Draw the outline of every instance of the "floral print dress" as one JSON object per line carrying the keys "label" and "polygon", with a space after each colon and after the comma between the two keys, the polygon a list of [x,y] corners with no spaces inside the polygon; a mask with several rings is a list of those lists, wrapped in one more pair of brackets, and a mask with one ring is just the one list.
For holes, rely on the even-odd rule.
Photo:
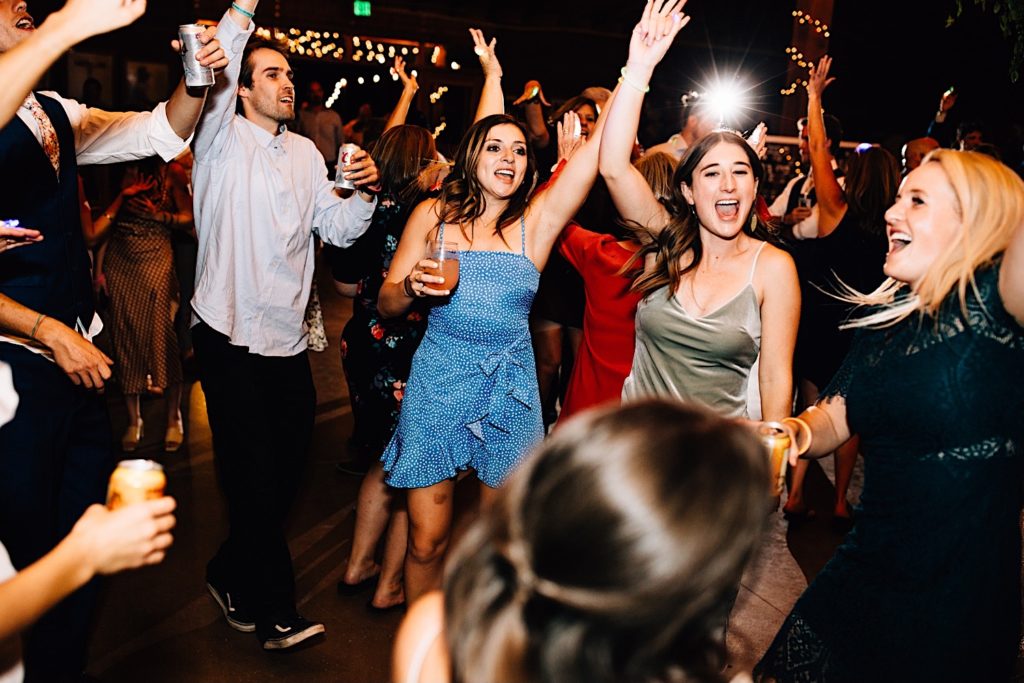
{"label": "floral print dress", "polygon": [[341,353],[355,424],[352,440],[354,445],[377,457],[390,440],[398,420],[401,394],[394,384],[407,381],[413,356],[426,329],[427,311],[423,302],[416,302],[403,317],[382,318],[376,309],[379,292],[387,275],[409,214],[416,202],[404,206],[391,197],[382,197],[366,233],[347,249],[328,247],[333,277],[337,281],[358,286],[353,305],[353,315],[341,334]]}

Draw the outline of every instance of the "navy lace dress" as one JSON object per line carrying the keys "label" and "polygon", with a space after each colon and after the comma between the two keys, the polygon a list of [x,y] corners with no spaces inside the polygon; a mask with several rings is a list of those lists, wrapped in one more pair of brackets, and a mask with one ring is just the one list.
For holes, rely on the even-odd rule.
{"label": "navy lace dress", "polygon": [[975,273],[979,297],[970,297],[966,316],[953,295],[935,318],[912,317],[888,329],[861,332],[823,398],[844,397],[851,431],[861,434],[865,467],[863,492],[854,530],[798,601],[754,673],[758,681],[843,683],[890,681],[1008,681],[1017,652],[1020,603],[1022,440],[1024,415],[1024,331],[1004,309],[998,291],[998,264]]}

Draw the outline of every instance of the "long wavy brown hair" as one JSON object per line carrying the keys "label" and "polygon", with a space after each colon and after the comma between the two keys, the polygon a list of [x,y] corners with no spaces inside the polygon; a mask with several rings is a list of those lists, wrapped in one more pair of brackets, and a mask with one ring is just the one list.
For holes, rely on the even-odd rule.
{"label": "long wavy brown hair", "polygon": [[660,399],[583,413],[559,428],[513,477],[490,512],[478,520],[454,550],[444,582],[446,639],[455,683],[591,683],[722,682],[722,630],[741,577],[761,537],[768,503],[768,470],[763,448],[751,430],[700,408]]}
{"label": "long wavy brown hair", "polygon": [[[458,224],[466,241],[472,241],[470,236],[464,227],[482,216],[486,208],[486,199],[477,177],[477,169],[481,153],[492,128],[509,123],[519,129],[527,141],[527,132],[523,124],[512,117],[504,114],[497,114],[485,117],[471,126],[461,141],[453,159],[454,165],[442,187],[438,202],[440,220],[447,224]],[[503,229],[515,222],[525,213],[537,179],[536,162],[532,147],[527,144],[527,166],[523,181],[510,198],[495,224],[495,234],[504,239]]]}
{"label": "long wavy brown hair", "polygon": [[[700,223],[695,211],[684,198],[682,191],[682,184],[692,187],[694,172],[706,154],[720,143],[734,144],[744,150],[756,180],[761,181],[764,175],[762,165],[756,153],[742,137],[730,131],[716,131],[702,138],[690,148],[676,169],[673,179],[671,206],[681,207],[679,211],[672,214],[669,222],[644,252],[657,254],[655,269],[641,275],[634,284],[634,289],[646,295],[667,285],[670,298],[678,287],[682,276],[698,267],[703,257],[703,248],[700,238]],[[752,236],[756,230],[768,231],[754,210],[755,201],[749,214],[744,219],[744,230]],[[688,254],[693,256],[685,267],[680,265],[683,257]]]}

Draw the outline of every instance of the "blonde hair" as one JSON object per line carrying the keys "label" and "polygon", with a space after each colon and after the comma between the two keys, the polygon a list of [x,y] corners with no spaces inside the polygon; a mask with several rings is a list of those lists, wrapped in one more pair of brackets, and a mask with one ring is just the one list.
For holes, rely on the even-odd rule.
{"label": "blonde hair", "polygon": [[927,154],[922,164],[938,164],[942,169],[955,196],[955,209],[963,227],[959,234],[928,269],[915,291],[910,292],[906,283],[888,277],[875,291],[864,294],[842,284],[841,300],[858,305],[877,307],[873,312],[844,323],[842,328],[883,327],[895,324],[915,313],[934,316],[950,293],[956,288],[961,310],[966,314],[968,290],[978,297],[974,276],[976,270],[991,263],[1007,248],[1014,232],[1024,220],[1024,182],[1007,166],[983,154],[940,149]]}

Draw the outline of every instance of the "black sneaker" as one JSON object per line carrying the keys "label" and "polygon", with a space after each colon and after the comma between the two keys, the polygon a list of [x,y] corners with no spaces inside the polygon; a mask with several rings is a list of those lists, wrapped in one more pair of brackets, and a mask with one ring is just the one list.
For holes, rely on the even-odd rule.
{"label": "black sneaker", "polygon": [[233,628],[242,632],[252,632],[256,631],[256,624],[246,609],[239,604],[236,596],[227,590],[223,590],[217,587],[208,578],[207,586],[208,590],[221,609],[228,624]]}
{"label": "black sneaker", "polygon": [[277,650],[290,648],[314,636],[326,632],[323,623],[312,622],[297,614],[292,617],[259,625],[258,634],[265,650]]}

